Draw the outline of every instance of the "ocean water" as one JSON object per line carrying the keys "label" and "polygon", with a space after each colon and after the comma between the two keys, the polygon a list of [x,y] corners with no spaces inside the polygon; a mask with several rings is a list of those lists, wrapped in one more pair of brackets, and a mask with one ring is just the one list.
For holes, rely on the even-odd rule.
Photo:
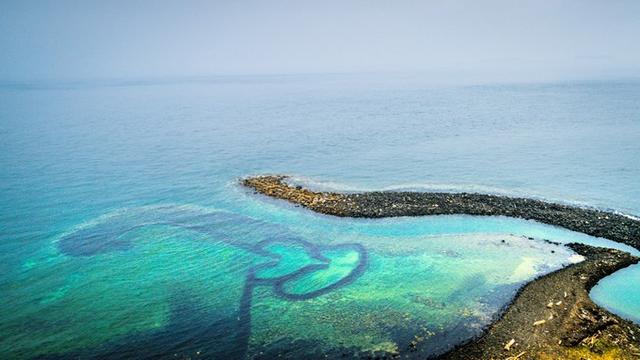
{"label": "ocean water", "polygon": [[[288,173],[309,186],[337,190],[408,189],[451,191],[463,190],[529,196],[640,215],[640,82],[601,82],[497,85],[428,85],[428,80],[407,76],[310,76],[230,77],[131,82],[3,83],[0,92],[0,351],[12,358],[177,357],[282,358],[398,354],[414,359],[438,354],[481,332],[512,298],[518,286],[579,259],[571,250],[543,241],[582,242],[637,251],[609,241],[529,221],[497,217],[447,216],[369,220],[332,218],[255,195],[238,186],[237,178],[259,173]],[[624,317],[640,322],[640,291],[628,284],[640,281],[640,268],[634,266],[608,277],[592,290],[593,300]]]}

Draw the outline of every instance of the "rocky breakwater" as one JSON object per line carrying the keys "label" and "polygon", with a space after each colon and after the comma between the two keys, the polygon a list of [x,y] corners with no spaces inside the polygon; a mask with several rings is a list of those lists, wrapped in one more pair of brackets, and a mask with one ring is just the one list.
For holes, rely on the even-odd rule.
{"label": "rocky breakwater", "polygon": [[242,180],[243,184],[259,193],[276,198],[286,200],[324,214],[347,217],[381,218],[381,217],[462,214],[485,216],[506,216],[534,220],[551,225],[555,225],[594,236],[607,238],[640,249],[640,221],[620,214],[530,199],[471,193],[388,192],[345,193],[317,192],[290,185],[286,182],[287,176],[276,175],[251,177]]}
{"label": "rocky breakwater", "polygon": [[352,216],[348,210],[357,206],[356,203],[349,201],[349,198],[343,194],[326,192],[317,192],[306,189],[299,186],[291,186],[285,182],[286,176],[272,175],[274,176],[260,176],[247,178],[242,180],[243,185],[255,190],[258,193],[278,199],[286,200],[297,205],[303,206],[317,212],[337,216]]}
{"label": "rocky breakwater", "polygon": [[483,336],[459,347],[441,357],[448,360],[461,359],[467,360],[498,359],[640,359],[640,327],[601,308],[592,302],[587,292],[602,278],[622,268],[638,262],[638,258],[617,250],[593,247],[581,244],[569,244],[568,246],[581,255],[585,256],[586,260],[540,278],[523,287],[499,320],[489,327]]}
{"label": "rocky breakwater", "polygon": [[[447,360],[506,359],[510,360],[539,359],[640,359],[640,327],[599,307],[590,300],[587,292],[601,279],[622,268],[637,263],[639,259],[625,252],[577,244],[568,244],[570,248],[585,257],[585,261],[567,267],[533,281],[522,288],[498,320],[491,325],[482,336],[458,347],[440,357]],[[288,184],[285,176],[259,176],[241,180],[244,185],[264,195],[289,201],[317,212],[335,216],[375,218],[397,216],[441,215],[445,214],[500,215],[534,220],[617,241],[640,249],[640,221],[614,213],[550,203],[538,200],[479,194],[459,193],[375,192],[351,194],[313,191]]]}

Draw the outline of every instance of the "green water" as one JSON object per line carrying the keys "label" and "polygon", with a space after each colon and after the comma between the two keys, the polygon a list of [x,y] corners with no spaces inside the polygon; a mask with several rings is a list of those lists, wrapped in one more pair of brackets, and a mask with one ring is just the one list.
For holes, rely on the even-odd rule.
{"label": "green water", "polygon": [[[0,358],[275,358],[333,358],[345,355],[395,354],[417,358],[438,354],[481,332],[523,283],[570,262],[570,252],[539,239],[618,246],[608,241],[526,221],[462,216],[365,220],[326,217],[248,194],[237,185],[238,178],[254,174],[285,173],[310,178],[329,189],[348,190],[406,189],[492,192],[532,196],[640,214],[640,167],[639,82],[624,82],[499,85],[439,87],[399,78],[334,76],[215,77],[194,82],[0,84]],[[639,322],[640,295],[637,268],[608,277],[594,291],[594,301]]]}
{"label": "green water", "polygon": [[[576,256],[565,247],[515,234],[526,233],[553,239],[599,242],[584,235],[525,221],[503,218],[478,218],[462,216],[368,220],[333,219],[282,208],[273,212],[280,221],[266,222],[202,207],[167,205],[120,210],[73,227],[23,262],[17,279],[3,284],[4,299],[12,299],[15,306],[1,306],[3,322],[0,348],[13,358],[27,358],[40,355],[124,357],[144,351],[150,356],[166,356],[172,352],[184,356],[268,357],[405,355],[415,358],[437,354],[474,335],[491,322],[522,283],[574,261]],[[249,198],[249,205],[255,210],[278,207]]]}

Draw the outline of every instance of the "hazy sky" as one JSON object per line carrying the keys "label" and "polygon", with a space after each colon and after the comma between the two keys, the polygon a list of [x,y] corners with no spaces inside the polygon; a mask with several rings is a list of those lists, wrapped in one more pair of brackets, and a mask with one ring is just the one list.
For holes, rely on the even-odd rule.
{"label": "hazy sky", "polygon": [[452,74],[491,78],[510,77],[528,79],[565,78],[640,77],[640,0],[506,1],[484,0],[433,1],[265,0],[195,1],[129,0],[125,1],[59,0],[52,1],[0,0],[0,80],[114,78],[273,73],[359,72],[392,71]]}

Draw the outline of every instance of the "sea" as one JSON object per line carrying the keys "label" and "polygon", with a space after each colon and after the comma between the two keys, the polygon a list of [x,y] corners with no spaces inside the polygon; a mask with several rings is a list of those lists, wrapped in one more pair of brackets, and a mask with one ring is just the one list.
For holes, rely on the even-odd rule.
{"label": "sea", "polygon": [[[354,219],[325,216],[250,192],[238,183],[242,177],[263,174],[286,174],[307,187],[338,192],[385,190],[472,192],[522,196],[640,216],[640,81],[629,80],[540,83],[445,84],[412,74],[318,74],[296,75],[228,76],[126,80],[0,82],[0,354],[13,359],[171,358],[220,359],[378,357],[424,358],[438,355],[478,335],[498,317],[524,283],[583,259],[566,247],[548,242],[580,242],[640,253],[626,245],[531,221],[504,217],[444,216]],[[590,293],[596,303],[627,319],[640,322],[640,266],[631,266],[603,279]]]}

